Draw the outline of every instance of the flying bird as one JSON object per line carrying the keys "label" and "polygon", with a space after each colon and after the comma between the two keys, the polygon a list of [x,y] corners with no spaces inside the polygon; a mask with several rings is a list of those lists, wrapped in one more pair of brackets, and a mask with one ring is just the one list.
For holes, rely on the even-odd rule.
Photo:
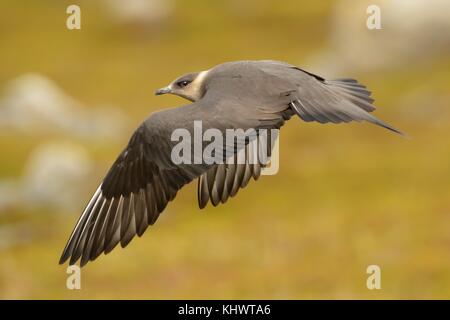
{"label": "flying bird", "polygon": [[[102,253],[107,254],[119,244],[124,248],[136,235],[141,236],[149,225],[153,225],[168,203],[173,200],[180,189],[194,179],[198,179],[198,200],[200,208],[204,208],[209,201],[215,206],[231,198],[252,179],[257,180],[265,164],[235,163],[204,164],[187,163],[175,164],[170,157],[174,143],[171,139],[172,132],[181,127],[192,133],[194,121],[201,120],[204,128],[216,128],[223,133],[228,129],[278,129],[294,115],[307,122],[336,123],[355,121],[366,121],[400,134],[401,132],[371,114],[375,109],[370,91],[356,80],[346,79],[327,80],[293,65],[277,61],[265,60],[260,61],[240,61],[223,63],[205,71],[183,75],[165,87],[156,91],[156,95],[173,94],[189,100],[190,104],[153,113],[137,128],[126,147],[113,164],[81,215],[62,253],[60,265],[69,259],[69,264],[75,264],[79,259],[81,266],[95,259]],[[248,145],[233,148],[234,156],[242,149]]]}

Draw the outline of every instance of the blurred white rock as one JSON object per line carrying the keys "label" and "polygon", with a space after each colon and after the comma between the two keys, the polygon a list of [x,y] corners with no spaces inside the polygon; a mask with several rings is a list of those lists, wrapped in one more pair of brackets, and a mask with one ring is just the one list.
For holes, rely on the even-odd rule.
{"label": "blurred white rock", "polygon": [[86,137],[90,139],[115,137],[123,131],[129,119],[120,109],[110,108],[87,108],[73,98],[68,95],[51,80],[41,74],[25,74],[9,82],[4,89],[3,95],[0,99],[0,128],[11,128],[32,134],[56,131],[63,131],[68,134],[79,137]]}
{"label": "blurred white rock", "polygon": [[[402,67],[415,64],[422,61],[426,62],[438,55],[447,56],[450,52],[450,1],[446,0],[380,0],[376,1],[366,0],[359,1],[349,0],[340,0],[336,6],[330,26],[330,45],[317,57],[311,62],[316,72],[324,72],[342,76],[344,71],[354,70],[369,71],[385,68]],[[366,11],[369,5],[379,5],[381,12],[381,29],[369,30],[365,24],[369,15]]]}
{"label": "blurred white rock", "polygon": [[26,165],[20,182],[21,186],[21,201],[26,205],[51,205],[61,207],[66,207],[79,202],[85,185],[90,173],[93,171],[93,163],[86,149],[79,145],[68,142],[50,142],[38,147],[29,158]]}
{"label": "blurred white rock", "polygon": [[171,14],[173,8],[173,4],[171,0],[104,0],[104,5],[108,10],[114,20],[115,21],[120,24],[144,26],[153,25],[161,23]]}
{"label": "blurred white rock", "polygon": [[63,212],[71,212],[70,208],[74,206],[79,208],[79,203],[84,195],[84,189],[89,178],[93,171],[94,163],[86,149],[78,144],[64,141],[48,142],[37,147],[29,157],[23,171],[21,177],[14,181],[0,181],[0,212],[6,212],[9,208],[20,207],[51,207],[59,209]]}

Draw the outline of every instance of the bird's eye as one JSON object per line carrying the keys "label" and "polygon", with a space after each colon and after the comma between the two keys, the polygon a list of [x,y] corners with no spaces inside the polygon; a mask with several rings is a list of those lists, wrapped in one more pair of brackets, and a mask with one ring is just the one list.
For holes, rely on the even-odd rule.
{"label": "bird's eye", "polygon": [[179,82],[176,84],[180,87],[186,87],[190,82],[186,80],[184,80]]}

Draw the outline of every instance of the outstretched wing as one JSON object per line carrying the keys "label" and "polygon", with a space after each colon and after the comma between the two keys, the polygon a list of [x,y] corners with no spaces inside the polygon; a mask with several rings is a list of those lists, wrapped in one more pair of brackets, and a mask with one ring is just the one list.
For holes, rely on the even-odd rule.
{"label": "outstretched wing", "polygon": [[316,121],[320,123],[337,123],[355,121],[366,121],[380,126],[400,134],[404,134],[402,132],[369,113],[377,109],[372,104],[374,100],[371,96],[371,92],[363,85],[352,79],[346,79],[326,80],[321,77],[305,71],[295,66],[285,63],[274,61],[263,61],[258,64],[262,71],[272,77],[291,84],[294,89],[290,92],[291,100],[291,107],[301,119],[308,122],[312,121]]}
{"label": "outstretched wing", "polygon": [[[242,107],[239,101],[222,99],[213,95],[198,102],[185,106],[154,113],[133,134],[127,146],[117,158],[80,217],[69,239],[60,259],[61,264],[68,260],[70,264],[74,264],[81,258],[81,266],[97,258],[102,252],[109,253],[119,242],[123,248],[137,235],[141,236],[149,225],[153,225],[169,201],[173,200],[177,193],[182,187],[208,170],[213,165],[207,165],[204,161],[200,163],[174,164],[171,157],[172,150],[176,143],[170,139],[175,129],[185,129],[190,133],[191,137],[195,137],[195,122],[200,120],[204,130],[211,128],[220,130],[225,135],[226,129],[240,128],[245,129],[259,127],[262,122],[250,113],[247,117],[235,118],[235,111]],[[225,144],[223,150],[224,154],[234,154],[246,145]],[[193,146],[191,158],[193,160],[202,156]],[[281,122],[272,116],[270,122]]]}
{"label": "outstretched wing", "polygon": [[70,257],[70,264],[75,264],[81,257],[81,266],[98,257],[102,252],[108,253],[120,242],[121,246],[125,247],[135,235],[141,236],[149,225],[153,225],[169,201],[173,200],[178,190],[193,179],[206,170],[206,166],[200,165],[195,166],[183,165],[175,166],[170,160],[170,139],[159,130],[161,125],[151,117],[137,129],[130,140],[128,145],[122,152],[112,166],[101,184],[89,202],[77,223],[61,256],[60,263],[64,263]]}

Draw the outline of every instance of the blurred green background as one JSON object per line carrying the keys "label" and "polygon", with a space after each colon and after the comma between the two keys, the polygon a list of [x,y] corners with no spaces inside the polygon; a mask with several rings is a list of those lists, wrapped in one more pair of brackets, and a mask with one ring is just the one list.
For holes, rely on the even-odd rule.
{"label": "blurred green background", "polygon": [[[0,298],[74,299],[79,298],[219,299],[236,298],[315,299],[450,298],[450,120],[450,54],[449,1],[424,1],[274,1],[262,0],[240,1],[176,0],[120,1],[43,1],[3,0],[0,4],[0,256]],[[323,125],[291,120],[281,132],[279,173],[252,183],[224,206],[197,209],[196,182],[185,187],[152,227],[123,250],[119,248],[82,268],[82,290],[66,289],[66,266],[58,265],[59,256],[82,209],[136,126],[152,111],[186,103],[178,97],[154,97],[154,91],[186,72],[204,70],[228,60],[271,59],[287,61],[325,77],[352,77],[367,85],[373,92],[378,108],[375,114],[410,135],[409,140],[368,124]],[[380,265],[382,290],[366,289],[366,267],[373,264]],[[66,29],[66,7],[77,3],[81,9],[81,30]],[[368,4],[380,5],[382,30],[369,30],[366,26]]]}

